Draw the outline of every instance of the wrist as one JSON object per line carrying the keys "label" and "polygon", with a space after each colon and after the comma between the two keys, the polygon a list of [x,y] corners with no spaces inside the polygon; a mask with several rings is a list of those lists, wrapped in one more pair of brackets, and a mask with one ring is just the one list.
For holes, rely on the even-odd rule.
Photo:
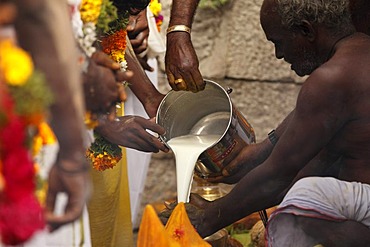
{"label": "wrist", "polygon": [[85,152],[84,150],[82,151],[66,152],[62,149],[61,149],[58,154],[58,160],[55,165],[60,171],[71,174],[79,173],[88,171],[89,167],[85,156]]}
{"label": "wrist", "polygon": [[185,25],[172,25],[168,27],[166,33],[167,35],[171,33],[178,32],[184,32],[190,34],[191,34],[191,28]]}

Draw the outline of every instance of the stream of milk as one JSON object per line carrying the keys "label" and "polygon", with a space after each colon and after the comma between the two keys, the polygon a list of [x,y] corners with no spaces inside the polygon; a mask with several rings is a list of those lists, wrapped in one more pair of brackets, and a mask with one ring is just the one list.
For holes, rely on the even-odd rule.
{"label": "stream of milk", "polygon": [[186,135],[177,137],[170,139],[167,143],[175,155],[176,163],[177,194],[177,198],[178,202],[189,202],[190,191],[193,178],[193,174],[196,162],[200,154],[217,142],[221,135],[191,135]]}

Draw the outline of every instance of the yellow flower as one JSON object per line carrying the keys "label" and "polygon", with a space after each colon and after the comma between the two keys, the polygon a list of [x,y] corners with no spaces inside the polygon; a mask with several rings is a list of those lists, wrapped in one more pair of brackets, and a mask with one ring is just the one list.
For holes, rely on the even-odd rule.
{"label": "yellow flower", "polygon": [[89,150],[88,150],[86,155],[88,159],[90,159],[91,162],[94,169],[99,171],[103,171],[107,169],[112,169],[118,163],[121,158],[122,157],[114,157],[109,154],[106,152],[100,153],[95,156],[93,152],[89,152]]}
{"label": "yellow flower", "polygon": [[0,66],[3,70],[5,81],[10,85],[16,86],[20,86],[26,83],[30,76],[32,75],[34,67],[30,56],[23,50],[15,46],[11,40],[5,40],[0,43]]}
{"label": "yellow flower", "polygon": [[80,5],[80,10],[81,18],[84,23],[92,22],[92,23],[96,24],[101,10],[102,0],[82,0],[81,7]]}
{"label": "yellow flower", "polygon": [[158,2],[158,0],[151,0],[149,7],[154,16],[158,16],[159,14],[162,9],[162,7],[161,3]]}
{"label": "yellow flower", "polygon": [[32,152],[33,156],[36,156],[40,151],[43,145],[52,144],[53,144],[56,142],[56,138],[53,131],[52,130],[49,125],[45,122],[41,122],[37,127],[37,131],[38,131],[36,136],[34,136],[32,146]]}
{"label": "yellow flower", "polygon": [[119,63],[124,62],[125,60],[125,53],[119,50],[112,50],[110,55],[113,60]]}
{"label": "yellow flower", "polygon": [[32,147],[32,154],[34,157],[37,156],[37,155],[40,151],[42,147],[43,140],[42,140],[41,136],[38,135],[33,138]]}
{"label": "yellow flower", "polygon": [[53,144],[56,142],[56,138],[53,131],[50,127],[46,122],[43,122],[39,124],[38,129],[39,136],[42,138],[42,144]]}
{"label": "yellow flower", "polygon": [[85,113],[85,117],[84,121],[85,125],[88,129],[93,129],[98,126],[98,122],[97,120],[93,120],[91,117],[91,112],[87,112]]}

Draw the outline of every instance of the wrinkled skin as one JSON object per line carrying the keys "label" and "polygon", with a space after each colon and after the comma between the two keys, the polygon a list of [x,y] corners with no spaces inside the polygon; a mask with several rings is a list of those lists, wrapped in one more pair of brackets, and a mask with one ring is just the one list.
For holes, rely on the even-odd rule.
{"label": "wrinkled skin", "polygon": [[[199,62],[195,51],[190,38],[190,34],[183,32],[175,32],[167,35],[167,49],[165,59],[165,64],[167,77],[170,85],[173,90],[186,90],[196,92],[203,90],[205,86],[205,84],[198,68],[199,66]],[[185,82],[177,84],[174,82],[181,77]]]}
{"label": "wrinkled skin", "polygon": [[[199,69],[199,63],[198,58],[192,43],[190,34],[185,32],[179,31],[181,32],[172,32],[167,34],[167,43],[166,41],[167,48],[165,58],[165,68],[168,81],[172,89],[177,91],[180,90],[185,90],[195,92],[203,90],[205,86],[205,83]],[[191,29],[192,25],[193,19],[199,0],[174,0],[172,3],[171,13],[169,27],[176,25],[185,25]],[[184,80],[180,82],[174,82],[179,79]]]}
{"label": "wrinkled skin", "polygon": [[155,133],[160,134],[164,134],[164,129],[160,126],[154,122],[154,119],[146,119],[142,117],[138,116],[129,116],[118,117],[115,121],[110,121],[106,119],[102,118],[99,119],[99,126],[95,130],[103,136],[109,141],[116,144],[126,147],[135,149],[140,151],[147,152],[154,152],[156,153],[160,151],[168,152],[168,148],[155,136],[147,132],[147,129]]}
{"label": "wrinkled skin", "polygon": [[100,51],[96,51],[92,56],[90,60],[87,72],[83,74],[84,85],[84,91],[86,108],[93,113],[105,114],[108,112],[114,116],[115,112],[115,103],[126,100],[126,94],[121,81],[126,81],[132,78],[133,73],[129,71],[125,72],[120,71],[120,65],[112,60],[108,55]]}

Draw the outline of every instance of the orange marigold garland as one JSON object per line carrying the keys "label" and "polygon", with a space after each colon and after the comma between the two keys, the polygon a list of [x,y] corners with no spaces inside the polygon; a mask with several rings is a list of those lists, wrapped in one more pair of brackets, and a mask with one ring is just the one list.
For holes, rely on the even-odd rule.
{"label": "orange marigold garland", "polygon": [[[127,69],[127,64],[125,58],[125,51],[127,44],[126,37],[127,33],[126,30],[126,26],[128,22],[128,14],[120,15],[117,19],[109,24],[110,28],[101,39],[101,43],[103,51],[111,57],[115,61],[120,64],[122,72]],[[117,145],[110,142],[100,135],[94,131],[95,140],[86,151],[86,157],[91,163],[94,169],[99,171],[103,171],[107,169],[112,169],[121,160],[122,156],[122,152],[121,148]]]}
{"label": "orange marigold garland", "polygon": [[95,141],[91,145],[87,154],[88,159],[90,160],[94,169],[100,171],[104,171],[104,170],[112,168],[121,160],[122,156],[122,152],[118,145],[117,146],[113,145],[104,138],[99,135],[95,137]]}
{"label": "orange marigold garland", "polygon": [[127,44],[126,38],[127,34],[126,30],[122,29],[121,29],[107,36],[102,39],[102,44],[103,50],[106,54],[110,55],[112,59],[121,65],[121,70],[126,70],[127,66],[127,64],[125,58],[125,51]]}

